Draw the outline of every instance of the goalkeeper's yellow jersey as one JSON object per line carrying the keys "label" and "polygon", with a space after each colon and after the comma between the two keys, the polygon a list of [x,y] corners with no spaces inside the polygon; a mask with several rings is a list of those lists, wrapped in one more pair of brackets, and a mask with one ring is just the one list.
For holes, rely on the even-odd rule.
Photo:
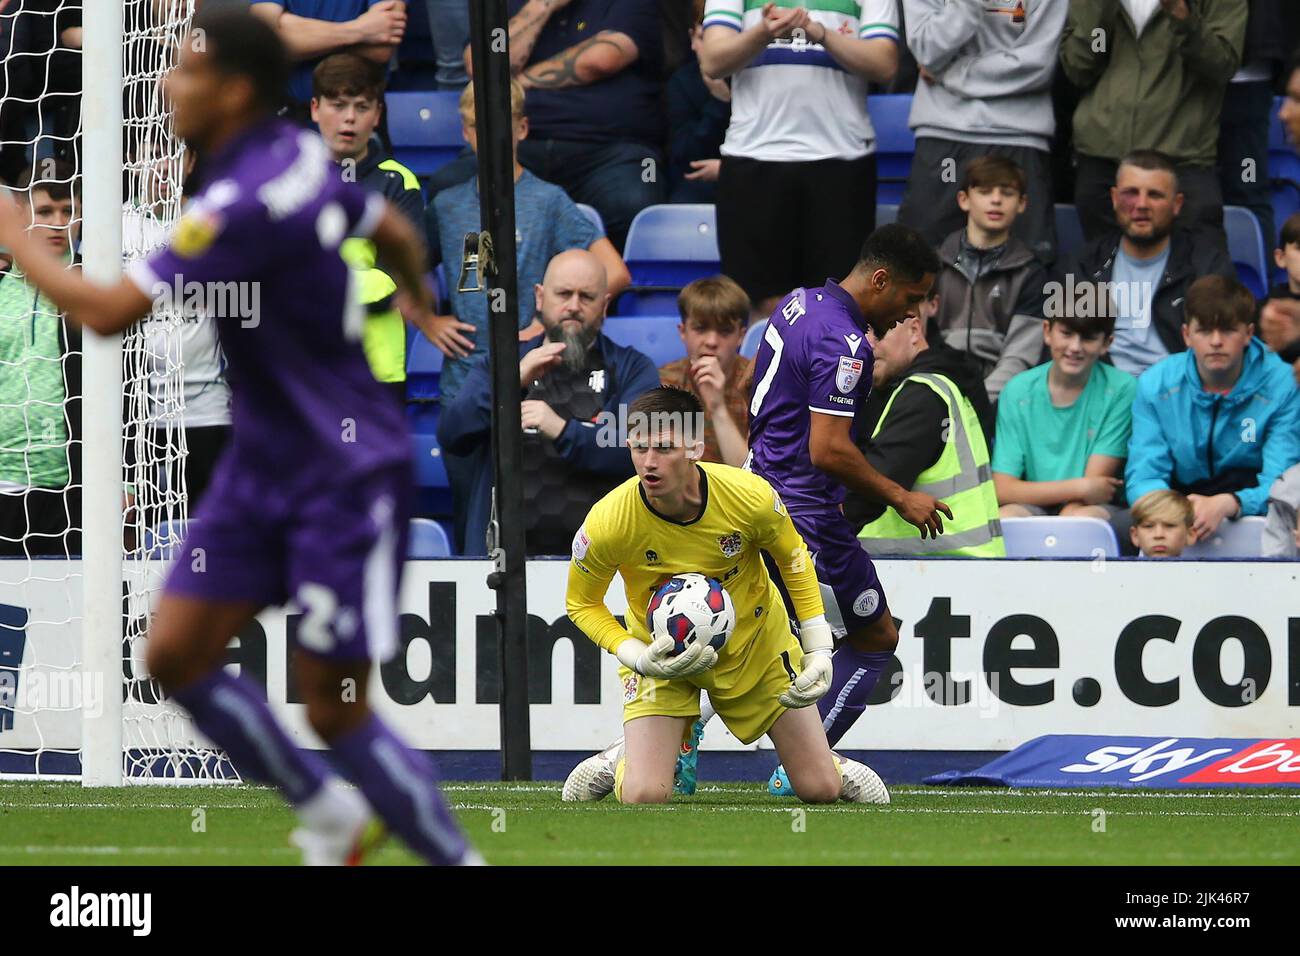
{"label": "goalkeeper's yellow jersey", "polygon": [[[628,479],[595,504],[574,538],[566,601],[569,618],[590,638],[611,653],[629,634],[649,644],[645,610],[655,589],[674,574],[698,572],[721,581],[732,597],[737,617],[736,629],[720,653],[720,660],[743,653],[750,641],[770,619],[788,628],[788,618],[779,592],[759,553],[766,550],[776,562],[800,622],[825,613],[811,557],[777,494],[763,477],[725,464],[700,463],[702,512],[694,521],[678,522],[660,515],[650,507],[638,478]],[[628,607],[626,631],[604,605],[604,596],[616,571],[623,579]]]}

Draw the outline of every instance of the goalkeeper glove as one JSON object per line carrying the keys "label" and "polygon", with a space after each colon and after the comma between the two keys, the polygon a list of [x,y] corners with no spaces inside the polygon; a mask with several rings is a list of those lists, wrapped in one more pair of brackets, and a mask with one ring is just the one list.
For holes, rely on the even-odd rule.
{"label": "goalkeeper glove", "polygon": [[717,662],[717,651],[705,642],[697,641],[675,656],[670,656],[675,646],[673,638],[665,636],[657,639],[648,645],[635,638],[629,638],[621,643],[616,650],[616,656],[623,665],[644,676],[663,679],[676,679],[696,675],[714,666]]}
{"label": "goalkeeper glove", "polygon": [[833,668],[831,656],[833,645],[831,629],[823,614],[800,624],[800,634],[804,652],[801,671],[779,698],[779,702],[787,708],[796,709],[812,705],[828,692],[833,673]]}

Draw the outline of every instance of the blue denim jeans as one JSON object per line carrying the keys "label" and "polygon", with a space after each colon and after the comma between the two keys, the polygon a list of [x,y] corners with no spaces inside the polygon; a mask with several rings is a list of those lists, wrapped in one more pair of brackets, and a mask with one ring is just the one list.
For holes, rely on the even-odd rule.
{"label": "blue denim jeans", "polygon": [[436,81],[440,90],[460,90],[470,81],[464,66],[463,54],[470,38],[468,0],[425,0],[437,67],[436,72]]}

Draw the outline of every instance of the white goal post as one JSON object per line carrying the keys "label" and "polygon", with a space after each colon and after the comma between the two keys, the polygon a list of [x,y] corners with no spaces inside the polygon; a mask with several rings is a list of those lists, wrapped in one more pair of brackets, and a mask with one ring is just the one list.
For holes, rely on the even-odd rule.
{"label": "white goal post", "polygon": [[[40,300],[30,300],[30,325],[42,329],[48,343],[40,354],[21,341],[0,352],[0,373],[11,385],[0,392],[0,492],[29,533],[4,538],[0,564],[0,779],[78,780],[89,788],[141,783],[236,783],[239,777],[223,754],[199,736],[186,716],[166,699],[143,667],[146,633],[154,600],[187,518],[185,361],[180,347],[185,318],[161,308],[121,336],[83,335],[78,352],[74,329]],[[161,84],[189,30],[196,0],[95,0],[81,4],[80,38],[64,29],[76,8],[61,4],[52,12],[0,5],[0,37],[8,39],[7,61],[28,66],[32,89],[6,84],[0,104],[27,123],[22,136],[5,126],[0,145],[34,170],[30,197],[41,183],[82,184],[68,238],[80,227],[82,269],[92,282],[118,282],[126,264],[157,249],[181,213],[185,149],[175,135]],[[33,502],[39,493],[63,501],[63,538],[37,529]],[[62,420],[50,436],[26,423],[55,409],[50,372],[39,363],[61,367]],[[55,57],[74,57],[80,44],[80,99],[51,79]],[[79,116],[51,129],[55,103],[79,102]],[[73,378],[66,369],[80,360],[80,439],[76,435]],[[55,174],[52,153],[78,168]]]}

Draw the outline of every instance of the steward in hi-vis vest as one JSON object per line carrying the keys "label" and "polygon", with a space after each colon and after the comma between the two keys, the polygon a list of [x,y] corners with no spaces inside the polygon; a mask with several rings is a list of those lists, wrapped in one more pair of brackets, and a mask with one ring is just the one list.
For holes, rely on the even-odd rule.
{"label": "steward in hi-vis vest", "polygon": [[865,408],[858,445],[872,464],[903,487],[932,494],[947,504],[953,513],[938,539],[925,539],[891,507],[850,495],[843,509],[871,555],[955,555],[1005,557],[984,423],[992,420],[979,366],[968,355],[943,344],[929,345],[920,319],[905,320],[874,344],[876,387],[872,402]]}

